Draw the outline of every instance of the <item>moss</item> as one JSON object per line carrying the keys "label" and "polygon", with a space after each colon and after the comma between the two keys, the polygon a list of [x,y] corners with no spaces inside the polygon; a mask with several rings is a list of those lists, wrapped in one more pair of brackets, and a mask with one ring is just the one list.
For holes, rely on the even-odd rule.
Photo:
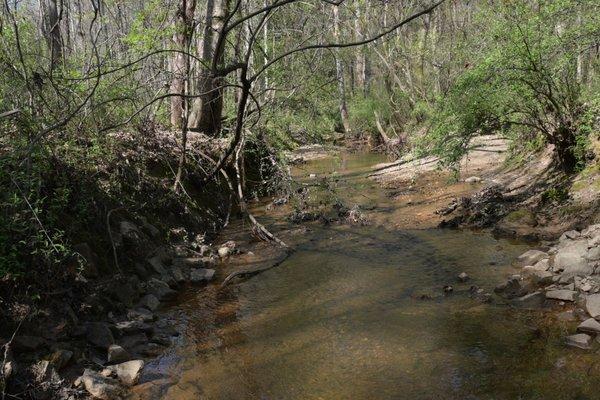
{"label": "moss", "polygon": [[523,222],[525,223],[530,222],[535,219],[534,214],[530,211],[524,208],[520,208],[520,209],[513,211],[506,216],[505,220],[508,222]]}

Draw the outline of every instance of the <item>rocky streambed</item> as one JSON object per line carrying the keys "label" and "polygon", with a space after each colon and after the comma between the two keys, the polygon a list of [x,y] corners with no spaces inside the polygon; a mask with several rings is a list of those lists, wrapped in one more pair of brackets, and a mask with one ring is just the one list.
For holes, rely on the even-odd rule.
{"label": "rocky streambed", "polygon": [[517,264],[521,269],[520,273],[509,277],[507,281],[497,286],[494,291],[500,296],[510,300],[516,305],[528,308],[551,308],[562,307],[558,318],[580,322],[575,331],[564,339],[567,345],[584,349],[592,348],[600,331],[600,323],[595,319],[600,319],[600,224],[592,225],[581,231],[571,230],[563,233],[556,243],[542,250],[529,250],[518,257]]}

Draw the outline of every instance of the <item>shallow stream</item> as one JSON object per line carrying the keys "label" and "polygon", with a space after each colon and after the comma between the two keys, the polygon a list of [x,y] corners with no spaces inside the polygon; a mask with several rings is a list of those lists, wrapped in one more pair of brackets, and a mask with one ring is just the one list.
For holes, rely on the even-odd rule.
{"label": "shallow stream", "polygon": [[[171,384],[163,386],[156,398],[175,400],[191,399],[266,400],[351,399],[600,399],[596,384],[597,367],[584,358],[591,356],[562,346],[561,335],[540,313],[513,309],[496,297],[491,305],[472,297],[469,288],[473,284],[490,293],[495,285],[514,271],[510,262],[529,247],[522,243],[494,238],[490,233],[433,229],[425,230],[397,229],[393,217],[400,210],[379,186],[365,176],[370,166],[382,160],[374,155],[345,155],[307,163],[294,172],[307,186],[326,177],[347,204],[360,204],[370,224],[364,225],[310,223],[285,239],[298,250],[278,267],[230,286],[216,295],[217,286],[189,291],[166,313],[184,334],[167,354],[150,365],[145,379],[168,376]],[[282,221],[277,211],[265,211],[264,203],[256,206],[256,215],[270,228],[283,232],[293,224]],[[224,238],[248,234],[240,222],[224,234]],[[471,278],[469,282],[459,283],[456,276],[464,270]],[[453,285],[453,293],[444,293],[443,286]],[[260,246],[251,251],[257,254],[266,249]],[[220,271],[219,282],[227,274]],[[244,261],[252,265],[252,256]]]}

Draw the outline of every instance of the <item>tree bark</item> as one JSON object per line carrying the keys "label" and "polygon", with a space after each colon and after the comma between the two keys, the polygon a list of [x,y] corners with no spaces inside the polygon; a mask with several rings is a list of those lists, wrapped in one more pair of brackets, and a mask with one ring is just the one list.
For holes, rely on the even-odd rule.
{"label": "tree bark", "polygon": [[[188,116],[184,116],[187,102],[185,98],[186,81],[189,73],[189,57],[183,53],[174,53],[171,69],[173,75],[170,87],[170,92],[182,95],[171,97],[171,125],[175,128],[182,128],[184,119]],[[182,0],[177,12],[176,25],[176,29],[173,35],[173,39],[176,49],[181,50],[187,53],[189,50],[192,38],[194,26],[193,20],[196,4],[196,0]]]}
{"label": "tree bark", "polygon": [[63,45],[60,28],[61,16],[58,7],[57,0],[48,0],[46,6],[46,22],[45,32],[49,50],[50,50],[50,57],[51,63],[50,68],[51,72],[56,66],[61,64],[63,51]]}
{"label": "tree bark", "polygon": [[[336,66],[336,77],[338,84],[340,106],[340,114],[343,127],[345,133],[349,133],[351,129],[350,128],[349,117],[347,108],[343,64],[338,52],[336,52],[336,58],[335,62]],[[334,31],[334,37],[336,41],[339,41],[340,34],[339,23],[339,6],[335,5],[333,7]]]}
{"label": "tree bark", "polygon": [[194,102],[189,123],[190,129],[202,132],[210,136],[215,136],[221,131],[221,121],[223,106],[223,79],[219,76],[215,66],[222,66],[224,57],[224,50],[225,40],[218,40],[224,28],[224,23],[228,13],[228,0],[208,0],[205,18],[205,29],[202,43],[200,72],[197,87],[199,97]]}

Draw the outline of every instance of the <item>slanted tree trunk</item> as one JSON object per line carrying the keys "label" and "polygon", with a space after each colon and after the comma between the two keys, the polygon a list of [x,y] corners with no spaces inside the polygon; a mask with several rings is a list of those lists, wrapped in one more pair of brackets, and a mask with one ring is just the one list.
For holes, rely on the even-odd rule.
{"label": "slanted tree trunk", "polygon": [[225,41],[219,40],[228,12],[228,0],[208,0],[205,18],[205,29],[201,47],[201,64],[197,88],[199,97],[194,102],[189,123],[190,129],[202,132],[210,136],[215,136],[220,132],[223,103],[223,79],[218,76],[217,68],[223,65]]}
{"label": "slanted tree trunk", "polygon": [[[170,92],[181,95],[171,97],[171,123],[174,128],[182,128],[186,105],[187,100],[185,98],[186,92],[185,88],[189,70],[189,58],[187,54],[181,53],[174,53],[172,60],[171,70],[173,75],[170,87]],[[193,33],[194,25],[193,19],[196,5],[196,0],[182,0],[177,10],[176,27],[173,37],[175,48],[186,53],[189,51]]]}
{"label": "slanted tree trunk", "polygon": [[[350,128],[349,118],[347,108],[343,64],[338,52],[336,54],[336,76],[338,84],[340,107],[340,114],[343,127],[345,133],[349,133],[351,129]],[[334,37],[336,42],[339,42],[340,35],[339,22],[339,6],[335,5],[333,7],[334,31]]]}

